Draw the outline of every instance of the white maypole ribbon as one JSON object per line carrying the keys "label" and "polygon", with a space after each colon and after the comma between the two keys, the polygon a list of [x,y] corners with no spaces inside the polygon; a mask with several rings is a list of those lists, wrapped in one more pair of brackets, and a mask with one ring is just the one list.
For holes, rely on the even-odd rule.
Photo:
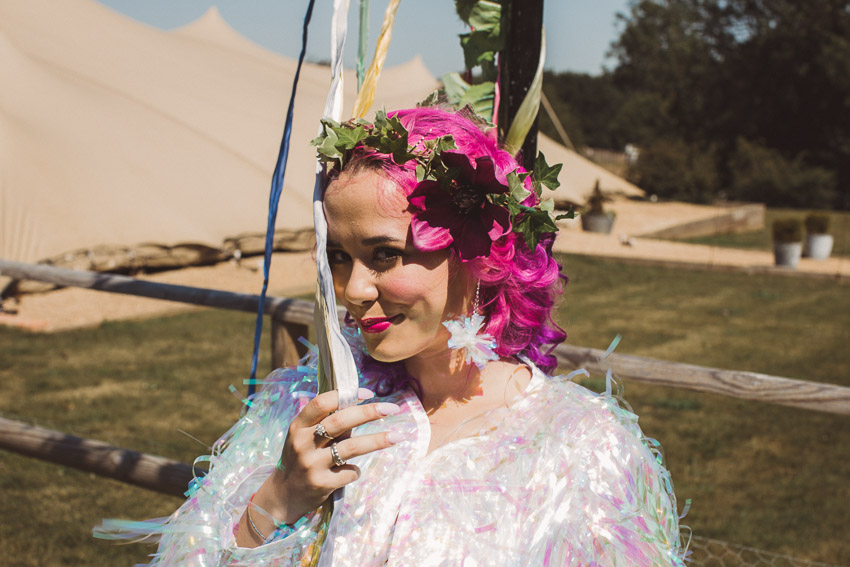
{"label": "white maypole ribbon", "polygon": [[[337,315],[332,276],[326,253],[327,237],[327,224],[323,207],[324,164],[317,160],[313,202],[313,213],[316,238],[317,286],[314,316],[318,347],[320,352],[319,387],[320,392],[334,389],[338,390],[340,408],[356,405],[358,400],[358,373],[352,353],[342,333]],[[324,117],[341,121],[343,95],[343,51],[346,37],[349,0],[335,0],[331,31],[331,59],[332,79],[324,111]]]}

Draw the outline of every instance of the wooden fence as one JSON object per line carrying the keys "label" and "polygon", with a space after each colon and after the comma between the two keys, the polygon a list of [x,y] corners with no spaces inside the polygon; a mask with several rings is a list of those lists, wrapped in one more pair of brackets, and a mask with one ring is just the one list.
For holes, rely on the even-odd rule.
{"label": "wooden fence", "polygon": [[[622,380],[679,388],[818,411],[850,415],[850,388],[834,385],[779,377],[750,372],[718,369],[622,354],[612,354],[603,360],[603,350],[561,344],[554,351],[562,368],[585,368],[591,373],[604,374],[609,368]],[[182,493],[192,475],[191,467],[180,463],[111,446],[98,441],[87,440],[9,420],[0,420],[0,447],[27,455],[115,478],[133,484],[171,494]],[[124,276],[72,270],[0,260],[0,275],[19,280],[30,279],[65,287],[69,286],[256,313],[260,296],[152,282]],[[296,362],[305,352],[297,338],[308,335],[309,326],[313,324],[313,303],[305,300],[267,297],[263,309],[272,319],[272,366],[277,367]],[[341,318],[345,311],[340,308],[337,312]]]}

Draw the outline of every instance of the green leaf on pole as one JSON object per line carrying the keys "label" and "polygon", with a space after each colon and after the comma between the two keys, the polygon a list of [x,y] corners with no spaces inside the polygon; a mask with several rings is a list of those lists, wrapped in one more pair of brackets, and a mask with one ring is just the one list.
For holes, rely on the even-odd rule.
{"label": "green leaf on pole", "polygon": [[557,189],[560,185],[558,180],[558,176],[562,168],[562,164],[557,164],[553,166],[548,166],[544,155],[541,151],[536,158],[534,169],[534,177],[537,183],[541,184],[552,190]]}

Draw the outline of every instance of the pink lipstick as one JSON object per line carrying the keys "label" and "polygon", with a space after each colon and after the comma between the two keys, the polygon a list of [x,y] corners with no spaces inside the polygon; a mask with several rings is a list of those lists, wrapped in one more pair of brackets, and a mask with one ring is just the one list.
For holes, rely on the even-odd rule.
{"label": "pink lipstick", "polygon": [[361,319],[360,324],[362,332],[373,334],[380,333],[388,329],[392,323],[398,316],[389,317]]}

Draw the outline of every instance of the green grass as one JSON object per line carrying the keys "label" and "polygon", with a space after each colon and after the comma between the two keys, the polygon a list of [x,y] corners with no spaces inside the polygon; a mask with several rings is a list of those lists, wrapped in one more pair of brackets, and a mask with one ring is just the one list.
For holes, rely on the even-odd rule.
{"label": "green grass", "polygon": [[[206,449],[177,431],[182,428],[209,445],[236,419],[241,405],[226,389],[247,375],[252,342],[253,317],[243,313],[205,311],[154,320],[107,324],[99,328],[40,336],[0,327],[0,415],[188,462]],[[698,534],[804,558],[840,564],[850,564],[850,549],[845,536],[850,519],[850,418],[716,396],[627,383],[624,394],[640,417],[645,433],[662,441],[681,505],[687,497],[694,502],[685,522]],[[850,295],[846,284],[821,280],[651,268],[570,256],[564,258],[565,270],[572,278],[559,316],[573,344],[604,348],[618,332],[624,336],[616,351],[723,368],[747,370],[850,386]],[[91,539],[90,530],[103,517],[147,518],[167,515],[179,504],[179,500],[31,459],[0,452],[0,507],[7,521],[0,523],[0,540],[6,557],[15,565],[129,564],[144,561],[149,546],[117,546]],[[599,388],[601,381],[596,377],[587,386]],[[266,356],[260,368],[269,368]]]}
{"label": "green grass", "polygon": [[[209,446],[238,418],[241,404],[226,388],[231,383],[243,390],[242,379],[248,376],[253,339],[253,315],[222,311],[206,311],[159,319],[104,324],[101,328],[45,335],[29,334],[0,327],[0,416],[187,462],[209,450],[177,430],[183,429]],[[0,509],[7,521],[0,522],[0,546],[13,565],[128,565],[148,560],[144,556],[154,550],[150,545],[119,546],[92,539],[91,528],[104,518],[117,517],[140,519],[170,515],[181,500],[85,473],[0,451]],[[261,349],[260,373],[265,372],[270,365],[267,341]]]}
{"label": "green grass", "polygon": [[[718,246],[772,250],[771,226],[774,219],[788,217],[795,217],[802,220],[810,211],[791,209],[767,209],[765,216],[765,225],[763,229],[744,233],[709,236],[681,239],[685,242]],[[833,235],[834,242],[832,256],[850,256],[850,212],[815,211],[829,214],[831,221],[829,233]]]}
{"label": "green grass", "polygon": [[[841,564],[850,564],[850,547],[845,536],[850,516],[846,503],[850,501],[850,418],[705,394],[627,383],[624,394],[639,416],[646,434],[662,442],[680,502],[690,497],[694,503],[685,521],[696,534],[799,557]],[[571,255],[563,260],[571,280],[560,315],[573,344],[605,349],[617,332],[624,336],[616,352],[722,368],[744,370],[850,386],[850,295],[846,284],[808,279],[676,270],[628,265]],[[600,388],[602,381],[592,379],[588,387]]]}

